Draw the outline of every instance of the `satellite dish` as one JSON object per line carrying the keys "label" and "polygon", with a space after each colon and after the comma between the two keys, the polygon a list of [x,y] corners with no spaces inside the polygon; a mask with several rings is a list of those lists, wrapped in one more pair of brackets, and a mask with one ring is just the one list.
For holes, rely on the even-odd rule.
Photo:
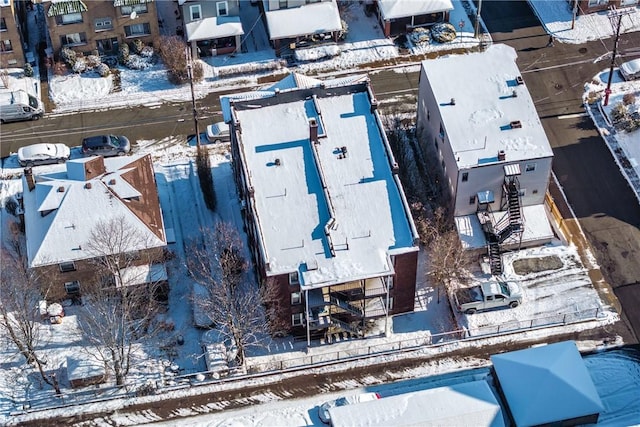
{"label": "satellite dish", "polygon": [[132,11],[130,15],[130,19],[132,19],[132,20],[137,18],[137,14],[136,11]]}

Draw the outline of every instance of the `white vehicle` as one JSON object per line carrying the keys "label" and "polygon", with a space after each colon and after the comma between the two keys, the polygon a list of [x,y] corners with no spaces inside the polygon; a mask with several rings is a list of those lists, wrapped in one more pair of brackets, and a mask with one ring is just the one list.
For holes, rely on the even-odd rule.
{"label": "white vehicle", "polygon": [[323,403],[319,408],[318,414],[320,419],[323,423],[329,424],[331,421],[331,416],[329,412],[330,409],[337,407],[355,404],[379,399],[382,397],[377,393],[373,392],[365,393],[343,397],[330,401]]}
{"label": "white vehicle", "polygon": [[68,146],[60,143],[50,144],[52,143],[40,143],[18,148],[18,158],[19,162],[22,167],[31,167],[37,165],[64,163],[70,158],[70,150]]}
{"label": "white vehicle", "polygon": [[211,125],[207,126],[207,130],[206,135],[207,139],[210,143],[214,143],[229,142],[230,140],[229,126],[224,122],[218,122]]}
{"label": "white vehicle", "polygon": [[32,120],[37,120],[44,115],[44,107],[41,101],[37,98],[29,94],[23,90],[17,90],[9,92],[0,92],[0,122],[4,123],[13,121]]}
{"label": "white vehicle", "polygon": [[633,60],[629,61],[622,64],[619,69],[625,80],[634,80],[640,78],[640,58]]}
{"label": "white vehicle", "polygon": [[514,282],[497,281],[487,282],[468,288],[461,288],[456,290],[453,295],[455,302],[456,309],[467,314],[474,314],[476,311],[507,306],[511,308],[515,308],[522,303],[522,295],[520,287]]}

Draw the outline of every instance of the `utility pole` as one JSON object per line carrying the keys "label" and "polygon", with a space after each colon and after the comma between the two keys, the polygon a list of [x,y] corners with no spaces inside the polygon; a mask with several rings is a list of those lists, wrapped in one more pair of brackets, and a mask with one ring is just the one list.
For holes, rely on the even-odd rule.
{"label": "utility pole", "polygon": [[187,62],[187,69],[190,86],[192,103],[192,107],[194,120],[196,141],[196,144],[199,149],[200,146],[200,136],[198,122],[198,116],[196,107],[196,103],[194,90],[193,77],[193,63],[191,55],[189,45],[185,49],[186,60]]}
{"label": "utility pole", "polygon": [[609,101],[609,97],[611,93],[611,86],[615,64],[615,61],[617,53],[621,25],[623,16],[629,15],[635,11],[630,8],[618,10],[613,7],[608,13],[608,17],[611,23],[615,36],[614,43],[607,86],[605,90],[604,106],[607,106]]}
{"label": "utility pole", "polygon": [[573,30],[575,27],[575,23],[577,15],[578,8],[578,4],[579,0],[574,0],[572,11],[572,22],[571,29]]}

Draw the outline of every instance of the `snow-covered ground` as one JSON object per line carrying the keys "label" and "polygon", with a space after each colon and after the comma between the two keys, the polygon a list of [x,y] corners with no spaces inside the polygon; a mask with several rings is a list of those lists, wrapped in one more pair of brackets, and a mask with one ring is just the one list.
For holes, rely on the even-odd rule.
{"label": "snow-covered ground", "polygon": [[[522,282],[525,293],[524,304],[513,310],[501,310],[469,316],[452,313],[447,302],[438,297],[437,291],[420,277],[416,299],[416,312],[391,318],[391,334],[365,340],[347,341],[326,346],[316,345],[308,350],[304,344],[275,339],[267,349],[256,349],[248,361],[259,367],[288,358],[303,364],[312,355],[334,358],[338,352],[357,354],[367,347],[382,349],[433,341],[433,336],[464,327],[470,335],[491,334],[493,326],[547,318],[550,322],[569,313],[597,311],[600,321],[522,333],[521,338],[586,329],[617,320],[614,309],[602,305],[572,247],[567,247],[556,242],[543,248],[521,252],[505,260],[507,277]],[[161,141],[137,141],[135,152],[153,153],[159,192],[166,224],[175,234],[177,242],[169,246],[178,256],[169,266],[171,285],[169,319],[175,326],[173,334],[165,336],[155,349],[141,348],[139,355],[147,360],[134,371],[135,387],[148,379],[167,384],[179,374],[204,370],[199,330],[193,327],[190,305],[189,279],[185,275],[183,241],[198,234],[199,226],[212,224],[221,219],[235,223],[241,229],[240,211],[231,173],[229,148],[221,144],[211,156],[220,208],[216,215],[205,210],[194,169],[193,147],[182,145],[169,136]],[[122,92],[112,93],[110,79],[71,75],[51,79],[50,90],[57,107],[53,114],[130,105],[156,105],[167,101],[191,99],[188,87],[174,87],[169,84],[161,68],[155,67],[143,72],[122,70]],[[365,16],[357,1],[351,3],[347,17],[351,31],[346,43],[341,46],[341,54],[331,60],[303,63],[290,71],[313,73],[331,73],[352,68],[359,64],[394,58],[400,54],[398,48],[382,37],[375,19]],[[29,415],[14,417],[9,416],[26,397],[51,404],[51,390],[39,390],[37,382],[24,381],[24,365],[9,345],[3,345],[0,354],[0,424],[29,419]],[[200,425],[317,425],[313,407],[320,403],[318,397],[304,402],[275,402],[269,407],[251,407],[242,412],[224,413]],[[562,42],[577,42],[600,37],[609,24],[606,16],[580,17],[576,22],[576,30],[566,30],[572,18],[563,1],[533,1],[537,14],[545,20],[547,28]],[[271,52],[251,51],[234,56],[213,58],[205,69],[205,80],[196,87],[196,96],[201,97],[210,92],[239,85],[257,84],[258,73],[237,77],[220,77],[242,70],[246,63],[277,61]],[[62,325],[42,325],[50,336],[47,347],[51,368],[62,366],[67,355],[85,355],[79,337],[73,333],[73,312],[72,307]],[[514,259],[557,255],[564,267],[557,271],[519,275],[512,269]],[[0,206],[4,208],[7,198],[21,190],[18,164],[13,156],[3,162],[0,186]],[[638,380],[619,391],[610,386],[617,381],[603,379],[598,387],[601,397],[611,402],[611,409],[616,409],[619,401],[629,401],[628,394],[637,395]],[[472,25],[459,1],[454,1],[455,9],[450,22],[466,21],[462,37],[451,43],[458,47],[477,45],[478,40],[472,38]],[[620,132],[610,135],[625,151],[637,173],[638,152],[631,152],[640,137],[637,132],[621,139]],[[611,104],[618,101],[623,91],[638,91],[639,87],[622,81],[616,76]],[[640,421],[640,411],[636,402],[625,407],[632,418],[620,418],[622,425]],[[442,373],[444,361],[413,375],[424,376]],[[2,235],[7,237],[10,218],[6,210],[1,209]],[[443,45],[433,44],[414,49],[414,53],[451,48]],[[450,361],[449,370],[468,367],[468,361]],[[620,363],[606,370],[638,370]],[[94,389],[89,393],[90,397],[109,394],[108,390]],[[571,305],[557,303],[558,286],[562,286],[563,300]],[[31,80],[20,79],[15,84],[36,87]],[[265,45],[263,36],[255,35],[255,46]],[[184,336],[184,345],[175,345],[176,335]],[[218,384],[213,388],[203,387],[199,392],[221,388]],[[124,402],[115,402],[111,408],[118,409]],[[262,396],[263,401],[273,400],[268,396]],[[389,362],[401,356],[389,356]],[[74,403],[70,396],[65,403]],[[637,378],[629,374],[624,379]],[[456,349],[464,344],[454,343]],[[603,373],[599,377],[610,379]]]}

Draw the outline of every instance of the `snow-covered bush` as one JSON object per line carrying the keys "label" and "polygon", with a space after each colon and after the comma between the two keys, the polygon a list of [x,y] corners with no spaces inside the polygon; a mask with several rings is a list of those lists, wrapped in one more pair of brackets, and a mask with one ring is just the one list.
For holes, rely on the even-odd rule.
{"label": "snow-covered bush", "polygon": [[89,69],[93,69],[99,66],[102,62],[99,56],[93,54],[86,57],[86,64]]}
{"label": "snow-covered bush", "polygon": [[422,27],[418,27],[411,31],[408,36],[412,43],[417,46],[429,44],[431,36],[431,32],[427,29]]}
{"label": "snow-covered bush", "polygon": [[100,63],[96,68],[96,72],[102,77],[107,77],[110,73],[110,69],[108,65],[103,63]]}
{"label": "snow-covered bush", "polygon": [[53,71],[54,75],[62,76],[63,75],[67,74],[68,70],[68,67],[64,62],[58,61],[53,64]]}
{"label": "snow-covered bush", "polygon": [[455,27],[449,23],[435,23],[431,28],[431,36],[436,42],[443,43],[454,41],[457,35]]}
{"label": "snow-covered bush", "polygon": [[77,56],[76,52],[71,49],[67,47],[63,47],[61,50],[61,58],[69,67],[73,67],[76,61],[77,57]]}
{"label": "snow-covered bush", "polygon": [[634,93],[626,93],[623,97],[623,104],[626,105],[631,105],[635,104],[636,100],[636,97]]}
{"label": "snow-covered bush", "polygon": [[24,66],[24,73],[25,77],[33,77],[34,73],[33,67],[32,67],[30,63],[26,62]]}
{"label": "snow-covered bush", "polygon": [[72,70],[76,73],[81,73],[87,70],[87,62],[85,58],[83,57],[79,57],[81,58],[76,58],[76,60],[72,67]]}
{"label": "snow-covered bush", "polygon": [[120,45],[118,55],[118,61],[122,64],[126,64],[130,54],[129,46],[125,43],[125,44]]}
{"label": "snow-covered bush", "polygon": [[153,65],[148,58],[143,57],[137,54],[130,54],[124,65],[129,68],[135,70],[144,70],[149,68]]}
{"label": "snow-covered bush", "polygon": [[140,52],[139,55],[146,58],[153,58],[155,54],[153,47],[149,46],[144,46]]}
{"label": "snow-covered bush", "polygon": [[145,46],[145,44],[140,39],[136,39],[132,42],[131,49],[135,54],[140,54],[143,49]]}
{"label": "snow-covered bush", "polygon": [[621,122],[625,121],[628,115],[628,110],[626,106],[621,102],[617,104],[616,104],[612,110],[611,109],[612,120],[614,125],[620,124]]}

